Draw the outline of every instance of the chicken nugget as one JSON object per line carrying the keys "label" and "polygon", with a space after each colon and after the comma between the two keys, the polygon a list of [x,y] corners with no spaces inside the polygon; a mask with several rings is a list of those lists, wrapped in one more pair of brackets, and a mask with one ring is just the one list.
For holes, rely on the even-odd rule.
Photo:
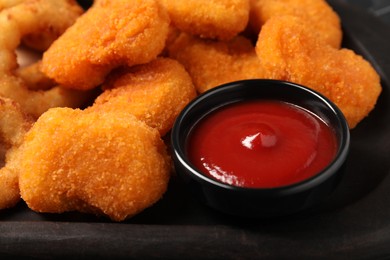
{"label": "chicken nugget", "polygon": [[350,128],[354,128],[374,107],[381,91],[380,77],[370,63],[349,49],[335,49],[318,38],[316,33],[311,30],[307,20],[294,16],[281,16],[272,18],[263,26],[256,46],[256,50],[263,66],[267,72],[267,78],[285,80],[304,85],[321,93],[334,102],[343,112],[349,124]]}
{"label": "chicken nugget", "polygon": [[245,29],[247,25],[249,17],[249,0],[189,0],[185,1],[159,0],[167,10],[174,26],[185,32],[205,38],[208,38],[224,40],[229,40]]}
{"label": "chicken nugget", "polygon": [[166,191],[171,169],[170,160],[165,145],[158,132],[130,114],[119,111],[115,112],[91,111],[74,110],[69,108],[53,108],[42,115],[27,134],[25,141],[18,152],[18,167],[21,196],[32,210],[40,212],[59,213],[67,211],[77,211],[105,215],[115,221],[121,221],[134,215],[157,202]]}
{"label": "chicken nugget", "polygon": [[42,71],[64,87],[84,90],[94,88],[103,82],[107,74],[114,68],[124,65],[129,66],[146,63],[154,59],[164,48],[169,26],[169,18],[165,10],[154,0],[135,0],[131,1],[123,0],[110,1],[106,0],[99,0],[79,18],[74,25],[58,38],[44,54],[42,62]]}
{"label": "chicken nugget", "polygon": [[239,80],[254,78],[264,78],[264,72],[259,59],[256,54],[253,44],[247,39],[242,36],[238,36],[227,42],[216,41],[201,39],[182,33],[169,48],[169,56],[177,60],[182,63],[192,77],[195,86],[198,92],[202,93],[221,84]]}
{"label": "chicken nugget", "polygon": [[336,48],[340,48],[342,39],[342,31],[339,17],[333,10],[325,0],[250,0],[251,8],[249,24],[256,34],[258,34],[261,28],[271,17],[283,15],[293,15],[298,16],[307,21],[309,28],[317,33],[317,37],[321,38],[330,45]]}
{"label": "chicken nugget", "polygon": [[114,111],[125,111],[134,115],[140,120],[144,121],[150,126],[155,128],[159,131],[161,136],[165,135],[172,127],[175,119],[182,109],[197,95],[191,79],[189,75],[181,64],[175,60],[167,58],[159,58],[149,63],[128,68],[124,68],[110,74],[109,78],[103,85],[104,91],[95,101],[94,105],[91,109],[95,110]]}

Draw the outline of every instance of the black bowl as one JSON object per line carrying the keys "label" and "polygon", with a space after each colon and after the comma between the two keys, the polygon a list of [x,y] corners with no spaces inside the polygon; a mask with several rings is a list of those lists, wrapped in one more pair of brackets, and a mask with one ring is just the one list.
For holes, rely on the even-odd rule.
{"label": "black bowl", "polygon": [[[238,216],[251,217],[270,217],[296,213],[320,202],[334,190],[343,174],[345,162],[349,151],[350,137],[348,125],[341,111],[329,100],[320,94],[301,85],[283,81],[254,79],[229,83],[212,89],[199,96],[184,108],[173,126],[171,140],[175,168],[178,175],[198,199],[204,202],[211,207],[225,213]],[[338,149],[335,158],[327,167],[312,177],[301,182],[286,186],[273,188],[250,188],[233,186],[219,181],[205,175],[192,164],[187,155],[186,145],[189,134],[197,122],[216,109],[231,103],[249,100],[261,100],[278,100],[294,104],[310,111],[320,117],[335,133],[338,145]]]}

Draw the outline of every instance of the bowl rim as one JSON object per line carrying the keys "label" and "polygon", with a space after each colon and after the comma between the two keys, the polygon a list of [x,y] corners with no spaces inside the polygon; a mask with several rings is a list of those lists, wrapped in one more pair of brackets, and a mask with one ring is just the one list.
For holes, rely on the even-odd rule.
{"label": "bowl rim", "polygon": [[[182,165],[190,173],[185,173],[196,181],[200,181],[204,184],[213,186],[220,189],[240,192],[261,193],[265,195],[278,196],[284,196],[309,190],[321,184],[338,172],[346,160],[349,152],[350,144],[350,136],[349,127],[344,115],[340,109],[328,98],[316,91],[300,84],[282,80],[264,79],[246,79],[222,84],[206,91],[198,96],[187,104],[177,117],[172,128],[171,135],[171,144],[173,159]],[[200,103],[207,102],[208,99],[225,92],[233,90],[238,87],[251,88],[258,83],[266,85],[264,87],[274,85],[287,85],[294,88],[297,91],[302,91],[307,93],[314,98],[320,100],[335,116],[340,126],[340,141],[337,152],[332,160],[326,167],[316,174],[311,177],[301,181],[284,186],[267,188],[265,187],[248,187],[231,185],[212,178],[203,173],[194,166],[186,155],[185,149],[185,145],[180,143],[180,130],[188,114],[192,110]],[[227,100],[219,106],[211,107],[206,115],[200,115],[195,121],[194,125],[208,114],[223,106],[239,101],[240,100],[231,101]],[[259,96],[252,99],[259,100]],[[320,119],[321,117],[312,111],[308,111],[316,114]]]}

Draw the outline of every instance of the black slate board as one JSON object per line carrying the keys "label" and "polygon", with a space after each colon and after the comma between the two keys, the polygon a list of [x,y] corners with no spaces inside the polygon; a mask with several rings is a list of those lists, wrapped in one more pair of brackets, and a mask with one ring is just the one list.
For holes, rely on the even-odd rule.
{"label": "black slate board", "polygon": [[292,259],[347,259],[383,259],[390,258],[390,166],[390,28],[367,12],[336,0],[329,1],[341,17],[344,28],[344,46],[351,48],[371,61],[381,75],[383,90],[375,110],[351,132],[352,145],[346,176],[339,187],[329,199],[317,207],[293,216],[264,220],[254,220],[232,218],[218,213],[200,204],[183,189],[176,178],[173,178],[168,192],[161,201],[151,208],[124,223],[113,223],[105,219],[77,213],[66,213],[61,215],[36,213],[28,209],[24,203],[20,203],[17,207],[0,212],[0,259],[19,257],[46,259],[59,257],[64,258],[90,259],[109,258],[145,258],[244,259],[252,258],[271,259],[287,258]]}

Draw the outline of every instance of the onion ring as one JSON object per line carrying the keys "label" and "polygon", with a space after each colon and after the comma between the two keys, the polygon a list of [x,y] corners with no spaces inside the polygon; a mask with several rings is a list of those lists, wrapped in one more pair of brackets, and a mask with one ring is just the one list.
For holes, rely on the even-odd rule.
{"label": "onion ring", "polygon": [[[45,51],[52,43],[55,40],[72,24],[78,16],[82,14],[83,9],[77,5],[72,4],[72,11],[66,16],[61,16],[61,19],[56,20],[55,26],[46,26],[44,23],[41,28],[31,33],[24,35],[22,39],[23,44],[35,50],[41,51]],[[13,7],[28,1],[26,0],[0,0],[0,11]]]}
{"label": "onion ring", "polygon": [[48,78],[45,74],[40,71],[40,67],[41,61],[38,61],[34,63],[27,66],[21,67],[15,72],[18,77],[22,79],[25,83],[27,88],[31,90],[47,90],[55,86],[57,84],[52,79]]}
{"label": "onion ring", "polygon": [[2,76],[0,79],[0,95],[14,100],[20,104],[24,112],[31,115],[36,118],[51,107],[78,107],[84,103],[86,96],[77,91],[67,90],[60,87],[55,87],[46,91],[32,91],[27,88],[25,82],[20,78],[15,75],[15,71],[18,67],[15,51],[21,42],[23,36],[43,30],[55,30],[62,27],[71,25],[79,15],[81,7],[77,5],[75,1],[58,0],[27,0],[19,4],[4,10],[0,14],[0,72]]}
{"label": "onion ring", "polygon": [[12,160],[16,155],[16,151],[23,141],[25,135],[32,125],[32,120],[25,115],[21,110],[19,104],[9,99],[0,97],[0,129],[1,145],[5,152],[3,156],[5,160],[5,166],[0,169],[0,209],[12,207],[20,200],[18,180],[18,176],[17,171],[14,171]]}

